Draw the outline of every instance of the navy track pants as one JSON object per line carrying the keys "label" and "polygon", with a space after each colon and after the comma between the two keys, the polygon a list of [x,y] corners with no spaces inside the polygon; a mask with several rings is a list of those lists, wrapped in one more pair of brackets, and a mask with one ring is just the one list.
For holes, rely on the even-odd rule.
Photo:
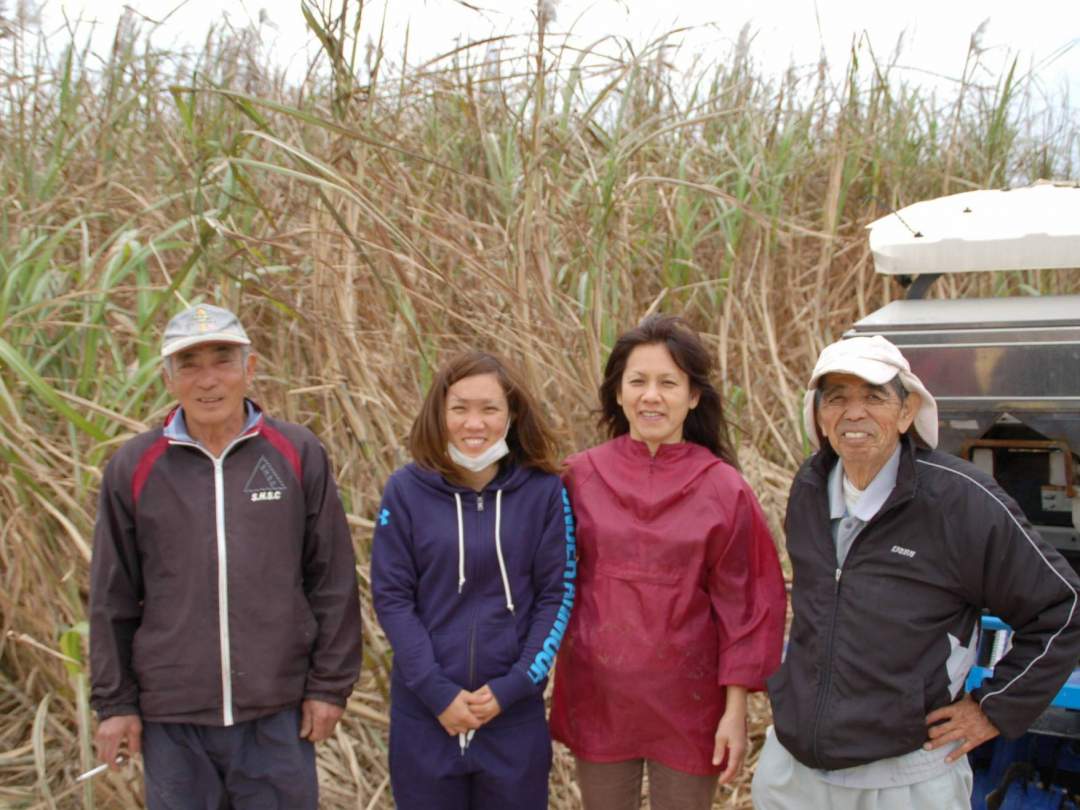
{"label": "navy track pants", "polygon": [[226,727],[176,723],[144,722],[142,745],[148,810],[318,810],[318,793],[313,744],[299,738],[300,708],[294,707],[268,716]]}
{"label": "navy track pants", "polygon": [[548,779],[552,758],[552,748],[546,720],[542,714],[509,726],[491,725],[479,728],[463,753],[457,736],[449,736],[435,718],[418,718],[392,712],[390,735],[390,765],[391,783],[397,810],[547,810]]}

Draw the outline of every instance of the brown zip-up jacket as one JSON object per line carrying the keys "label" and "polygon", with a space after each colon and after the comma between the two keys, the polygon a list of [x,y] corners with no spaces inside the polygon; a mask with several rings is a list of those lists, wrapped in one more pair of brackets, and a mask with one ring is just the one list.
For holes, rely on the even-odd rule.
{"label": "brown zip-up jacket", "polygon": [[994,675],[971,694],[991,721],[1007,738],[1021,735],[1046,707],[1073,670],[1080,655],[1079,580],[1069,564],[1033,529],[1015,502],[994,481],[971,464],[944,453],[919,448],[903,436],[896,486],[877,514],[863,527],[839,569],[830,523],[827,480],[838,456],[827,446],[804,463],[792,485],[785,523],[793,576],[793,620],[784,663],[768,682],[777,738],[796,759],[811,768],[841,769],[912,752],[928,740],[925,715],[957,699],[967,670],[956,671],[985,607],[1014,629],[1011,649],[995,666]]}
{"label": "brown zip-up jacket", "polygon": [[100,719],[122,714],[139,714],[146,720],[228,726],[315,699],[343,706],[358,675],[361,659],[361,632],[353,545],[325,450],[308,429],[262,415],[217,458],[170,427],[175,410],[161,427],[142,434],[125,443],[107,465],[100,496],[91,569],[90,614],[91,702]]}

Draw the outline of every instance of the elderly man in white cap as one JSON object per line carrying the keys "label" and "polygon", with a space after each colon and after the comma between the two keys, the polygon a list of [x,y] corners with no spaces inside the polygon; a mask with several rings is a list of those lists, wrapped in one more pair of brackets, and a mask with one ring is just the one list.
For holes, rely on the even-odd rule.
{"label": "elderly man in white cap", "polygon": [[[792,485],[785,524],[793,575],[793,621],[783,666],[768,682],[774,717],[753,781],[753,801],[757,810],[913,810],[969,810],[972,778],[965,753],[997,735],[1018,736],[1046,708],[1080,657],[1079,581],[1057,552],[1037,535],[1013,500],[991,478],[964,461],[937,451],[937,407],[898,349],[882,337],[857,337],[830,345],[822,352],[808,385],[804,411],[807,434],[818,449],[801,467]],[[1012,646],[988,680],[971,694],[964,692],[965,678],[974,660],[983,607],[1006,620],[1015,630]]]}
{"label": "elderly man in white cap", "polygon": [[233,312],[201,304],[177,314],[166,327],[161,349],[165,386],[178,402],[162,425],[129,440],[113,456],[104,473],[95,530],[90,592],[91,702],[100,720],[95,740],[101,761],[116,768],[124,755],[142,754],[148,810],[203,808],[316,810],[318,803],[313,743],[328,738],[341,715],[361,665],[361,636],[354,554],[346,518],[324,449],[308,429],[271,418],[246,396],[256,366],[248,337]]}

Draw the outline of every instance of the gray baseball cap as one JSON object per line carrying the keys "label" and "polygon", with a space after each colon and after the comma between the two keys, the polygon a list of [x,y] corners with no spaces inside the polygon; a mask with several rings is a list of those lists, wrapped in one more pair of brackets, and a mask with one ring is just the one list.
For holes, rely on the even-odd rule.
{"label": "gray baseball cap", "polygon": [[162,341],[161,356],[167,357],[177,352],[201,343],[216,342],[250,345],[251,342],[237,317],[230,311],[213,305],[201,304],[180,312],[169,321],[165,329]]}

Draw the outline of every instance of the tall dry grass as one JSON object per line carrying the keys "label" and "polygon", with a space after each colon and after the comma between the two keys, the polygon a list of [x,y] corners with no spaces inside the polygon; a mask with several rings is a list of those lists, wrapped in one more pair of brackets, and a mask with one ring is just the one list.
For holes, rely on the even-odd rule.
{"label": "tall dry grass", "polygon": [[[140,807],[138,775],[105,777],[78,787],[72,777],[92,764],[85,661],[85,604],[94,501],[103,463],[122,441],[160,418],[168,404],[154,361],[160,325],[183,302],[214,300],[241,311],[260,353],[257,397],[273,414],[311,426],[332,453],[357,546],[365,625],[365,668],[341,728],[318,755],[324,807],[390,808],[386,762],[388,647],[370,608],[367,565],[371,524],[383,480],[404,459],[403,439],[439,357],[463,345],[493,347],[517,359],[551,413],[566,451],[596,442],[595,392],[607,350],[618,332],[651,310],[685,313],[713,345],[739,438],[741,462],[777,528],[790,474],[806,452],[797,412],[800,389],[819,349],[859,317],[901,293],[895,282],[874,277],[862,226],[892,208],[941,193],[1053,177],[1076,179],[1077,118],[1066,105],[1037,113],[1033,78],[1015,72],[978,84],[980,51],[974,38],[963,80],[951,94],[928,95],[898,77],[887,63],[769,77],[756,66],[747,36],[712,67],[676,72],[664,38],[636,51],[603,42],[582,51],[542,28],[523,39],[496,40],[403,70],[378,49],[360,50],[353,12],[329,18],[310,8],[309,24],[324,46],[322,67],[297,87],[272,70],[255,29],[212,32],[200,53],[183,57],[153,49],[135,18],[127,18],[101,61],[80,48],[47,49],[26,19],[0,19],[0,718],[0,805],[32,808]],[[938,294],[1057,293],[1080,289],[1076,272],[952,279]],[[552,774],[552,807],[578,804],[564,751]],[[749,808],[747,779],[722,793],[717,806]],[[755,740],[768,716],[766,702],[753,702]]]}

